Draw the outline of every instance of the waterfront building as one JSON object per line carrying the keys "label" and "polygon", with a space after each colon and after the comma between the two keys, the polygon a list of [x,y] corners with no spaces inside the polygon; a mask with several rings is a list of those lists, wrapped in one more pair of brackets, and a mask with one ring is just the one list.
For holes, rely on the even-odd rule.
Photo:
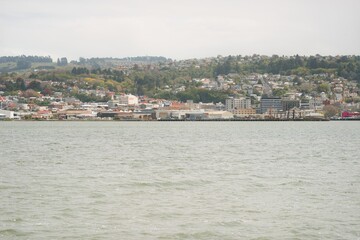
{"label": "waterfront building", "polygon": [[206,112],[204,117],[206,118],[204,119],[230,119],[234,118],[233,113],[226,111],[208,111],[209,112]]}
{"label": "waterfront building", "polygon": [[0,109],[0,119],[20,119],[19,113],[17,113],[13,111],[6,110]]}
{"label": "waterfront building", "polygon": [[186,114],[204,114],[204,110],[199,110],[181,109],[157,109],[159,110],[155,110],[155,118],[158,119],[184,119],[186,118]]}
{"label": "waterfront building", "polygon": [[322,110],[324,105],[322,100],[321,97],[317,97],[309,100],[310,108],[311,109],[318,110]]}
{"label": "waterfront building", "polygon": [[308,99],[305,99],[301,100],[300,104],[300,108],[303,109],[310,109],[310,103]]}
{"label": "waterfront building", "polygon": [[119,106],[120,104],[119,100],[109,100],[107,103],[109,108],[115,108]]}
{"label": "waterfront building", "polygon": [[235,109],[231,112],[235,115],[254,115],[256,114],[256,110],[251,108],[247,108],[243,109]]}
{"label": "waterfront building", "polygon": [[300,106],[300,101],[298,100],[287,99],[283,99],[282,102],[282,109],[283,111],[287,111],[294,108],[294,107],[299,108]]}
{"label": "waterfront building", "polygon": [[96,112],[86,109],[66,109],[68,110],[59,111],[58,114],[59,119],[81,119],[92,118],[96,117]]}
{"label": "waterfront building", "polygon": [[232,112],[235,109],[250,109],[251,107],[251,102],[250,98],[243,98],[245,97],[240,98],[228,97],[230,98],[226,98],[225,103],[225,107],[226,111]]}
{"label": "waterfront building", "polygon": [[354,112],[344,111],[343,113],[342,111],[341,118],[346,119],[360,119],[360,113],[358,112]]}
{"label": "waterfront building", "polygon": [[262,114],[266,113],[282,111],[283,110],[282,101],[280,97],[264,97],[261,99],[260,106],[260,110]]}

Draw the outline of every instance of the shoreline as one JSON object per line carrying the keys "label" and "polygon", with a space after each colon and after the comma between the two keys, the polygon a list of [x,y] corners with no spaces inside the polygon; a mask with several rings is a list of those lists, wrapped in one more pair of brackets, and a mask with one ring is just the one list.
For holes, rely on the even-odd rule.
{"label": "shoreline", "polygon": [[360,118],[334,119],[315,118],[287,119],[233,119],[176,119],[145,119],[147,120],[141,119],[11,119],[7,118],[5,119],[0,119],[0,122],[8,122],[12,121],[27,122],[318,122],[341,121],[360,121]]}
{"label": "shoreline", "polygon": [[200,119],[196,120],[180,119],[162,119],[148,120],[126,119],[118,120],[96,119],[73,119],[69,120],[47,119],[49,120],[43,119],[32,119],[28,120],[8,119],[2,119],[0,122],[57,122],[318,122],[341,121],[360,121],[360,119]]}

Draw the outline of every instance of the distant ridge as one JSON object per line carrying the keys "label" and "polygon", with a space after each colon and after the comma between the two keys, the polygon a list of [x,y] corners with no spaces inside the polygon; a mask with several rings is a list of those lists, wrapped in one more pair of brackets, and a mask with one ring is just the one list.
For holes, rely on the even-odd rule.
{"label": "distant ridge", "polygon": [[53,61],[51,57],[49,56],[31,56],[21,55],[19,56],[1,56],[0,59],[0,63],[5,63],[14,62],[25,61],[33,63],[50,63]]}
{"label": "distant ridge", "polygon": [[90,60],[108,60],[125,61],[134,61],[132,62],[138,61],[142,62],[151,61],[157,61],[155,62],[163,61],[172,60],[162,56],[137,56],[135,57],[125,57],[121,58],[111,57],[101,57],[85,58],[83,59]]}

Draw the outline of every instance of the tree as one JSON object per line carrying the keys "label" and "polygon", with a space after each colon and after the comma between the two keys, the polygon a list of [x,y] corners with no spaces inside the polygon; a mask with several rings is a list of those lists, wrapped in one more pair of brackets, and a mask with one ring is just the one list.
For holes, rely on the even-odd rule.
{"label": "tree", "polygon": [[57,65],[60,66],[64,66],[68,65],[68,61],[66,57],[62,57],[60,60],[58,57],[57,61]]}
{"label": "tree", "polygon": [[302,83],[300,86],[300,90],[302,93],[306,93],[306,94],[310,93],[313,89],[313,87],[311,83]]}
{"label": "tree", "polygon": [[16,83],[18,91],[19,90],[25,90],[26,88],[24,80],[21,78],[17,78]]}
{"label": "tree", "polygon": [[23,94],[23,96],[27,98],[32,97],[40,97],[40,94],[32,89],[30,89],[26,90]]}
{"label": "tree", "polygon": [[286,89],[273,89],[273,95],[276,96],[281,97],[287,93]]}
{"label": "tree", "polygon": [[318,63],[317,58],[313,57],[315,56],[310,56],[308,59],[307,66],[308,68],[313,69],[318,68]]}
{"label": "tree", "polygon": [[61,58],[61,62],[62,66],[64,66],[68,65],[68,61],[66,57],[62,57],[64,58]]}
{"label": "tree", "polygon": [[47,96],[51,96],[52,95],[52,91],[51,86],[47,85],[42,92],[43,95]]}
{"label": "tree", "polygon": [[27,69],[31,67],[31,62],[26,61],[22,60],[21,60],[17,62],[17,69],[21,70],[22,69]]}
{"label": "tree", "polygon": [[76,75],[77,73],[77,69],[78,68],[74,67],[71,72],[71,74]]}
{"label": "tree", "polygon": [[339,114],[340,111],[339,108],[333,105],[326,105],[325,107],[324,105],[323,112],[324,110],[324,115],[326,118],[330,118]]}
{"label": "tree", "polygon": [[35,81],[35,80],[31,82],[30,83],[27,88],[28,89],[32,89],[37,91],[41,91],[42,90],[41,83],[39,81]]}
{"label": "tree", "polygon": [[321,92],[328,93],[330,91],[330,87],[329,84],[325,83],[323,83],[319,85],[317,90],[319,91],[317,92]]}
{"label": "tree", "polygon": [[79,58],[79,63],[81,64],[85,64],[86,63],[86,59],[82,57]]}

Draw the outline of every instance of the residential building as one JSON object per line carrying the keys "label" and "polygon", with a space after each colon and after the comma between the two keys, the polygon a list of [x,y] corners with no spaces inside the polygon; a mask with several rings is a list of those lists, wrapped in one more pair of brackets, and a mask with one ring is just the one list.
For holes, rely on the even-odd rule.
{"label": "residential building", "polygon": [[243,98],[245,97],[239,98],[230,97],[225,100],[225,107],[226,111],[232,112],[235,109],[247,109],[251,108],[251,102],[250,98]]}
{"label": "residential building", "polygon": [[127,94],[129,95],[121,95],[119,99],[119,104],[130,105],[138,105],[139,102],[138,97],[131,94]]}

